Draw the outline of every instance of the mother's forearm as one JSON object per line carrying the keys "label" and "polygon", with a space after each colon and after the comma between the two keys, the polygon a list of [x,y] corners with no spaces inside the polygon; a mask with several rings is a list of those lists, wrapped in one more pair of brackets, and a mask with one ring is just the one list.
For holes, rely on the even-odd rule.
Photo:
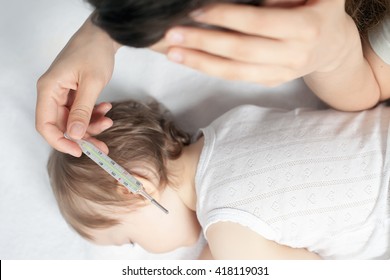
{"label": "mother's forearm", "polygon": [[330,72],[314,72],[304,77],[304,80],[311,90],[322,100],[333,108],[344,111],[358,111],[368,109],[376,105],[380,100],[380,88],[369,63],[361,54],[359,58],[352,55],[337,68]]}

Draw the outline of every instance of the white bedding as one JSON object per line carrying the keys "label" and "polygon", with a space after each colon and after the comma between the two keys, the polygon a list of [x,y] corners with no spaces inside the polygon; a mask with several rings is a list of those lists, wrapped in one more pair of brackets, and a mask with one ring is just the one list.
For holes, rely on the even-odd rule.
{"label": "white bedding", "polygon": [[[36,92],[35,85],[38,78],[47,68],[71,36],[88,16],[90,9],[82,0],[14,0],[1,2],[0,17],[0,123],[1,130],[0,147],[0,259],[190,259],[196,257],[203,241],[191,248],[184,248],[168,254],[158,255],[149,254],[137,246],[101,247],[93,245],[81,238],[69,228],[60,215],[50,187],[46,171],[46,163],[50,148],[35,130],[34,121]],[[252,84],[225,81],[209,77],[178,65],[168,62],[164,56],[145,50],[122,48],[117,55],[114,77],[101,96],[100,101],[110,101],[128,98],[141,98],[150,95],[165,104],[174,114],[182,125],[193,131],[197,128],[206,125],[213,119],[234,106],[246,103],[283,108],[306,107],[321,107],[320,103],[299,80],[271,89]]]}

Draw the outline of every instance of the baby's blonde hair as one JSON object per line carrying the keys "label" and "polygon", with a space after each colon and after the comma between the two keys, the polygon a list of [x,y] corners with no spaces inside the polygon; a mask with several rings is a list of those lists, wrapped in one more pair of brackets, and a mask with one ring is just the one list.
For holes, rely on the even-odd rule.
{"label": "baby's blonde hair", "polygon": [[[158,103],[154,102],[146,104],[135,101],[128,101],[117,103],[113,103],[113,107],[106,115],[113,120],[113,126],[95,137],[108,145],[110,157],[125,168],[131,173],[140,177],[151,176],[158,180],[161,189],[169,182],[169,174],[165,165],[167,160],[177,159],[181,154],[183,146],[190,144],[190,135],[175,126],[167,111],[162,109]],[[108,228],[121,222],[110,215],[121,208],[125,211],[132,211],[144,204],[142,197],[126,194],[119,190],[117,183],[114,179],[85,155],[78,158],[53,150],[48,160],[48,171],[53,191],[58,203],[61,212],[67,222],[82,236],[88,239],[93,239],[87,229]],[[139,172],[139,170],[147,170],[147,173]]]}

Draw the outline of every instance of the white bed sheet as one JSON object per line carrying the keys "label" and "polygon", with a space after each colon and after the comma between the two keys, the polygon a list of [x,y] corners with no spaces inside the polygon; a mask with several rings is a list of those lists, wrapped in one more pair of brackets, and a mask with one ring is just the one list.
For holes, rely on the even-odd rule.
{"label": "white bed sheet", "polygon": [[[81,0],[37,0],[33,1],[17,0],[9,1],[1,0],[0,21],[0,121],[1,132],[0,147],[0,259],[190,259],[197,256],[203,243],[202,239],[193,247],[180,249],[172,253],[156,255],[148,253],[136,246],[106,247],[96,246],[82,239],[67,226],[60,214],[50,188],[46,168],[46,163],[50,148],[35,130],[34,123],[36,92],[36,81],[47,68],[68,40],[90,13],[90,7]],[[321,107],[321,104],[299,80],[271,89],[252,84],[225,81],[207,76],[167,61],[164,56],[145,50],[122,48],[117,55],[115,72],[112,80],[101,96],[100,101],[109,101],[152,96],[166,105],[174,114],[181,124],[192,131],[207,124],[217,116],[238,105],[248,103],[281,108],[310,107]]]}

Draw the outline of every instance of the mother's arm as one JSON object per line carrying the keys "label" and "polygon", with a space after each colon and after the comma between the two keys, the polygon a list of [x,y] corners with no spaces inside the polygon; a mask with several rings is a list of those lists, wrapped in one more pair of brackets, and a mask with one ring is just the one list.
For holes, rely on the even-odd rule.
{"label": "mother's arm", "polygon": [[232,222],[218,222],[209,227],[206,234],[209,244],[211,254],[216,259],[279,259],[283,260],[292,259],[321,259],[318,255],[305,249],[297,249],[282,245],[270,240],[266,239],[248,228]]}

